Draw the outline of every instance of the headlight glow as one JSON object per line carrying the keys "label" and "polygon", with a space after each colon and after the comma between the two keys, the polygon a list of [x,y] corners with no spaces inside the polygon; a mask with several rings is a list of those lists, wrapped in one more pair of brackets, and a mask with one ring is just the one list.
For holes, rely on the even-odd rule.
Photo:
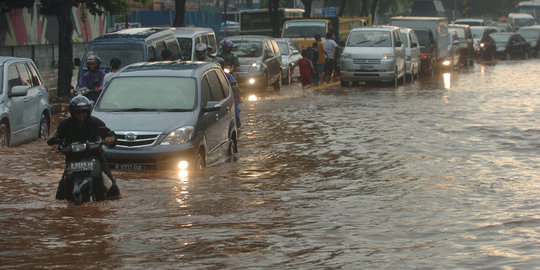
{"label": "headlight glow", "polygon": [[172,131],[161,143],[161,145],[175,145],[185,143],[191,140],[194,128],[190,126],[186,126]]}
{"label": "headlight glow", "polygon": [[260,71],[261,67],[261,63],[259,62],[253,62],[250,67],[252,69],[257,69],[255,70]]}
{"label": "headlight glow", "polygon": [[250,80],[249,78],[249,83],[252,84],[256,83],[255,82],[255,79],[251,78]]}
{"label": "headlight glow", "polygon": [[445,62],[444,60],[442,64],[445,66],[448,66],[452,63],[448,60],[445,60]]}
{"label": "headlight glow", "polygon": [[225,68],[224,71],[226,73],[230,73],[231,70],[229,68]]}
{"label": "headlight glow", "polygon": [[394,55],[392,54],[386,54],[388,55],[383,55],[382,58],[382,60],[392,60],[394,59]]}
{"label": "headlight glow", "polygon": [[178,166],[178,168],[182,170],[186,170],[188,168],[188,164],[189,165],[187,161],[183,160],[181,161],[179,161]]}

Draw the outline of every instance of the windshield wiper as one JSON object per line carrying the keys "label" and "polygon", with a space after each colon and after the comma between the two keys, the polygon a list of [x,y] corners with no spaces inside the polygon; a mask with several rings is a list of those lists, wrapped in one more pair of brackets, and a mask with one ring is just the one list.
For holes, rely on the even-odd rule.
{"label": "windshield wiper", "polygon": [[369,42],[369,40],[365,40],[363,41],[357,42],[352,45],[354,46],[355,45],[359,45],[364,43]]}
{"label": "windshield wiper", "polygon": [[127,109],[122,109],[117,111],[128,112],[134,112],[151,111],[156,111],[156,109],[140,108],[131,108]]}

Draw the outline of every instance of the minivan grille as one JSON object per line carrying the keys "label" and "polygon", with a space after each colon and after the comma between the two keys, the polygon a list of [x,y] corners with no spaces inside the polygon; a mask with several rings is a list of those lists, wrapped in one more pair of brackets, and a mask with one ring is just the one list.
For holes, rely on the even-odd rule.
{"label": "minivan grille", "polygon": [[381,60],[379,59],[353,59],[353,63],[356,64],[380,64]]}
{"label": "minivan grille", "polygon": [[251,65],[242,65],[239,67],[239,71],[242,72],[249,72]]}
{"label": "minivan grille", "polygon": [[117,147],[132,148],[150,146],[154,144],[160,134],[158,133],[152,133],[130,132],[115,132],[117,139]]}

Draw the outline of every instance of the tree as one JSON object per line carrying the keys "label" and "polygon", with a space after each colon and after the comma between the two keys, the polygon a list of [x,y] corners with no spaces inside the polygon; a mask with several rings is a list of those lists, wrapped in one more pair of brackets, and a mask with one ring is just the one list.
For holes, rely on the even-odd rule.
{"label": "tree", "polygon": [[304,18],[310,18],[311,14],[312,0],[301,0],[304,5],[304,9],[305,13],[304,14]]}
{"label": "tree", "polygon": [[373,24],[375,20],[377,7],[378,1],[379,0],[373,0],[371,7],[371,13],[370,11],[371,17],[371,22],[369,23]]}
{"label": "tree", "polygon": [[268,10],[270,15],[272,27],[272,33],[274,37],[279,37],[280,35],[279,31],[280,27],[280,22],[279,9],[278,11],[279,5],[279,0],[269,0],[268,3]]}
{"label": "tree", "polygon": [[[74,24],[71,13],[73,7],[78,7],[83,4],[92,15],[102,15],[106,10],[113,14],[125,11],[128,5],[126,0],[40,0],[41,6],[40,13],[44,15],[53,16],[57,18],[59,28],[58,31],[58,50],[59,48],[58,63],[57,92],[58,96],[66,96],[70,94],[69,90],[71,82],[73,67],[73,45],[72,38],[74,30]],[[34,4],[34,0],[9,0],[5,1],[3,0],[0,6],[3,13],[14,8],[30,7]],[[146,0],[136,0],[141,3],[146,2]]]}
{"label": "tree", "polygon": [[182,27],[184,26],[185,14],[185,7],[186,1],[184,0],[175,0],[175,7],[176,13],[173,26],[176,27]]}

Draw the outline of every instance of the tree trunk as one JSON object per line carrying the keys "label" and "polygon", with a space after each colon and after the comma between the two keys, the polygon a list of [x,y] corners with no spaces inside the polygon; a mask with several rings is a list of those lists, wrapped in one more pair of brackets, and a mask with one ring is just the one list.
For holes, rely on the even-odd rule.
{"label": "tree trunk", "polygon": [[60,9],[58,11],[57,18],[59,27],[58,46],[59,51],[58,60],[58,73],[57,92],[58,96],[66,96],[70,94],[70,88],[73,70],[73,49],[72,38],[74,30],[71,14],[71,5],[60,5]]}
{"label": "tree trunk", "polygon": [[185,10],[185,0],[175,0],[175,7],[176,13],[173,25],[175,27],[182,27],[184,26]]}
{"label": "tree trunk", "polygon": [[376,13],[377,8],[378,0],[373,0],[371,7],[371,24],[373,25],[375,21]]}
{"label": "tree trunk", "polygon": [[302,0],[302,2],[304,5],[305,14],[304,12],[304,18],[310,18],[311,16],[311,10],[312,4],[312,0]]}
{"label": "tree trunk", "polygon": [[340,6],[339,10],[338,17],[342,17],[345,7],[347,1],[345,0],[341,0]]}
{"label": "tree trunk", "polygon": [[280,27],[279,22],[280,24],[280,18],[278,9],[279,5],[279,0],[269,0],[268,4],[268,8],[270,15],[272,27],[272,33],[273,37],[280,37],[280,35],[279,31]]}
{"label": "tree trunk", "polygon": [[363,0],[362,3],[361,12],[361,16],[366,17],[368,13],[367,8],[367,4],[368,0]]}

